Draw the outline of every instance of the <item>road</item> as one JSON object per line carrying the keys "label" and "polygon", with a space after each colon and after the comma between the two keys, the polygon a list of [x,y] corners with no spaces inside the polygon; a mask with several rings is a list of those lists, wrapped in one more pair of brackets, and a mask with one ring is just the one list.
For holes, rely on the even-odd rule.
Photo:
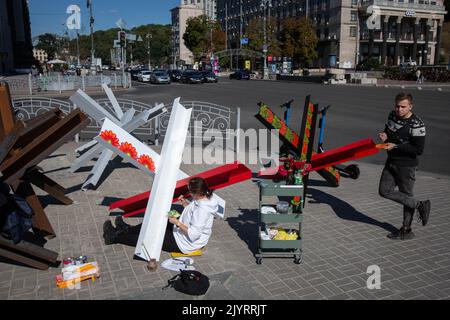
{"label": "road", "polygon": [[[305,98],[309,94],[322,107],[328,105],[332,106],[327,115],[327,124],[324,143],[326,148],[338,147],[365,138],[371,138],[378,143],[377,134],[383,128],[388,115],[394,104],[394,98],[400,89],[369,87],[345,86],[330,86],[308,83],[296,83],[265,81],[242,81],[223,79],[217,84],[190,85],[175,83],[168,85],[153,85],[134,82],[134,86],[130,91],[118,94],[119,97],[136,100],[152,104],[157,102],[171,103],[175,97],[180,97],[186,101],[203,101],[231,107],[241,107],[241,125],[243,129],[264,127],[254,117],[257,111],[257,102],[264,101],[281,115],[281,110],[276,107],[286,101],[295,99],[291,124],[292,128],[298,131]],[[450,159],[450,92],[445,91],[439,92],[435,90],[415,90],[410,91],[414,98],[414,110],[424,121],[427,128],[427,138],[425,151],[420,160],[420,170],[440,174],[450,175],[450,168],[448,164]],[[362,159],[361,161],[378,164],[384,163],[386,154],[382,153]]]}

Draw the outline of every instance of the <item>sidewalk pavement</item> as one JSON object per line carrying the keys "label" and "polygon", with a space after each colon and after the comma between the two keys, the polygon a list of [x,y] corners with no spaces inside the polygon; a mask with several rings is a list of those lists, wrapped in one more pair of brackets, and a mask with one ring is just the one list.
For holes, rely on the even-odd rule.
{"label": "sidewalk pavement", "polygon": [[[254,257],[257,238],[257,222],[258,188],[251,180],[223,189],[217,193],[227,201],[226,220],[215,220],[212,237],[202,257],[194,257],[196,269],[210,277],[211,287],[205,296],[193,297],[178,293],[173,289],[161,290],[175,273],[159,267],[156,272],[148,272],[145,262],[133,259],[134,248],[121,245],[105,246],[102,237],[102,226],[105,220],[111,219],[106,206],[114,200],[131,196],[150,188],[151,179],[127,163],[114,161],[115,168],[96,191],[81,192],[80,187],[91,168],[73,174],[68,171],[77,145],[71,142],[62,147],[40,165],[50,176],[69,190],[69,195],[76,203],[70,206],[59,205],[46,195],[41,198],[48,204],[45,210],[58,236],[47,242],[46,247],[59,253],[61,257],[85,255],[98,262],[101,268],[101,278],[94,283],[84,282],[79,290],[61,289],[56,288],[54,277],[60,272],[60,268],[40,271],[0,261],[0,299],[167,299],[200,300],[325,299],[450,299],[450,199],[448,195],[450,180],[448,176],[434,176],[419,171],[417,175],[416,193],[420,199],[432,199],[432,211],[429,224],[424,228],[416,222],[412,226],[417,237],[409,241],[392,241],[385,236],[395,227],[399,227],[402,220],[402,208],[393,202],[383,199],[376,193],[382,166],[360,163],[361,175],[358,180],[343,179],[340,188],[328,188],[318,174],[312,174],[303,225],[303,264],[295,265],[292,258],[263,259],[262,265],[256,265]],[[381,289],[369,290],[366,285],[368,278],[367,267],[377,264],[381,270]],[[194,166],[182,165],[182,169],[191,174],[212,168],[206,165]],[[143,218],[127,219],[130,224],[139,224]],[[169,257],[167,253],[162,253],[161,262]],[[258,167],[250,166],[255,173]]]}

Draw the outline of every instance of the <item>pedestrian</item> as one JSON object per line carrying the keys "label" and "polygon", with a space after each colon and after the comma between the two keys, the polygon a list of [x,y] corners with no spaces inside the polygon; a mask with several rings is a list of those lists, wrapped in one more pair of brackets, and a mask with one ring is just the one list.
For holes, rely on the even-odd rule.
{"label": "pedestrian", "polygon": [[420,84],[422,79],[421,71],[418,69],[417,68],[416,75],[416,84]]}
{"label": "pedestrian", "polygon": [[31,72],[33,78],[37,77],[38,73],[38,71],[35,65],[32,65]]}
{"label": "pedestrian", "polygon": [[429,219],[431,204],[430,200],[420,201],[415,198],[413,193],[416,171],[419,163],[418,158],[424,151],[426,131],[423,121],[416,115],[412,112],[413,104],[413,98],[411,94],[399,93],[395,98],[395,109],[389,115],[384,132],[379,133],[379,137],[385,144],[385,148],[387,151],[387,160],[380,179],[379,188],[379,194],[383,197],[399,203],[403,205],[403,226],[398,230],[388,235],[388,238],[401,240],[410,239],[414,237],[411,227],[415,210],[418,209],[418,221],[421,220],[423,227],[427,224]]}
{"label": "pedestrian", "polygon": [[[188,188],[193,200],[191,203],[182,196],[179,199],[181,205],[185,208],[179,218],[169,217],[169,222],[166,229],[163,243],[162,250],[168,252],[176,252],[186,254],[199,250],[206,246],[212,233],[212,229],[214,218],[219,209],[217,200],[213,197],[213,193],[208,187],[206,181],[202,178],[197,177],[190,180],[188,184]],[[115,222],[116,227],[113,226],[110,220],[106,221],[103,228],[104,232],[103,236],[106,245],[119,243],[131,246],[136,246],[142,225],[130,226],[125,223],[119,215]]]}

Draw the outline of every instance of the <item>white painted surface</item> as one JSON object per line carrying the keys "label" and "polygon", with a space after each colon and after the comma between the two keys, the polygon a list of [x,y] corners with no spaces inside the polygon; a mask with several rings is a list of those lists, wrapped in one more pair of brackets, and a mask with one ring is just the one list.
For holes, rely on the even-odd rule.
{"label": "white painted surface", "polygon": [[136,255],[147,261],[154,259],[159,262],[163,242],[168,220],[167,213],[170,209],[172,204],[173,196],[178,178],[178,174],[189,126],[192,109],[187,109],[179,103],[179,97],[174,103],[166,135],[161,154],[161,158],[152,187],[150,197],[145,214],[144,219],[135,252]]}

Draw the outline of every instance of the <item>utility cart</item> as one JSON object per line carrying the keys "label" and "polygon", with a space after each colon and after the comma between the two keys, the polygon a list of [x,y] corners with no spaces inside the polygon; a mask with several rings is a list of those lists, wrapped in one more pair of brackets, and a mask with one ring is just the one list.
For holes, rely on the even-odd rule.
{"label": "utility cart", "polygon": [[[302,236],[301,238],[302,230],[301,226],[303,217],[303,199],[301,205],[295,211],[299,213],[294,213],[292,204],[289,201],[289,208],[287,213],[263,213],[263,207],[272,207],[276,209],[276,204],[263,203],[264,197],[294,197],[298,196],[303,197],[303,185],[286,185],[285,180],[278,183],[271,180],[261,180],[258,182],[260,191],[259,195],[258,234],[258,253],[255,255],[257,264],[262,264],[262,257],[277,257],[281,256],[288,257],[294,257],[294,262],[299,265],[302,261]],[[270,240],[269,235],[266,233],[267,225],[272,223],[295,224],[298,226],[298,236],[297,240]]]}

